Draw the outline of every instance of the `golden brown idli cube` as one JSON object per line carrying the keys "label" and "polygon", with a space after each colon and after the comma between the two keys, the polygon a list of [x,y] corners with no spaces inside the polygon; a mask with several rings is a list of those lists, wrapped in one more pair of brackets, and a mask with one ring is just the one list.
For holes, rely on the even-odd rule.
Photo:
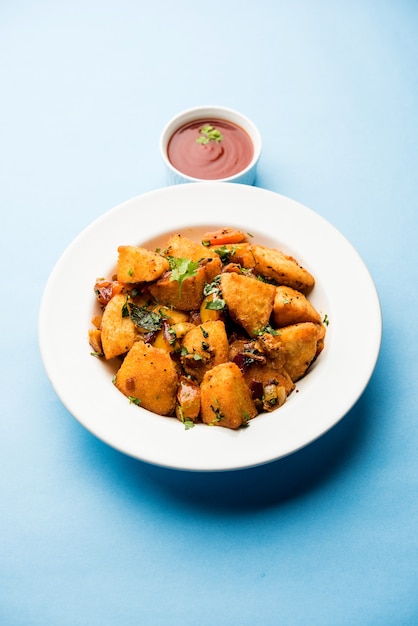
{"label": "golden brown idli cube", "polygon": [[307,270],[300,266],[296,260],[280,251],[259,245],[251,245],[251,252],[254,258],[255,266],[255,271],[260,274],[268,280],[272,280],[279,285],[285,285],[293,288],[305,294],[309,292],[313,287],[315,282],[314,278]]}
{"label": "golden brown idli cube", "polygon": [[244,378],[252,393],[256,406],[268,411],[272,411],[282,405],[295,386],[284,368],[285,358],[285,351],[278,336],[265,333],[256,339],[249,340],[237,339],[230,343],[230,360],[235,362],[240,368],[243,373]]}
{"label": "golden brown idli cube", "polygon": [[168,273],[154,283],[149,286],[148,289],[154,299],[164,306],[170,306],[182,311],[199,310],[203,297],[203,290],[207,280],[205,268],[202,266],[197,269],[196,275],[185,278],[181,284],[177,281],[171,280],[171,275]]}
{"label": "golden brown idli cube", "polygon": [[137,341],[130,349],[116,375],[115,385],[123,394],[142,407],[160,415],[174,415],[178,380],[176,368],[168,352],[154,347],[141,341]]}
{"label": "golden brown idli cube", "polygon": [[224,299],[229,313],[232,319],[246,330],[249,335],[255,335],[268,324],[271,316],[276,289],[273,285],[239,274],[230,272],[221,274],[220,285],[223,299]]}
{"label": "golden brown idli cube", "polygon": [[167,259],[160,254],[144,248],[136,246],[118,246],[118,256],[117,275],[118,281],[125,283],[134,283],[151,282],[156,280],[162,276],[169,268],[169,263]]}
{"label": "golden brown idli cube", "polygon": [[201,384],[201,417],[203,422],[210,425],[220,426],[233,429],[237,429],[244,425],[247,425],[248,421],[257,415],[257,410],[248,387],[238,366],[230,361],[216,366],[206,373]]}
{"label": "golden brown idli cube", "polygon": [[126,295],[118,294],[111,299],[104,310],[101,325],[101,341],[104,355],[107,360],[126,353],[138,338],[138,330],[132,321],[129,316],[123,317],[122,310],[126,302]]}
{"label": "golden brown idli cube", "polygon": [[[257,398],[262,404],[263,411],[271,411],[281,406],[285,401],[288,395],[294,390],[295,386],[286,370],[276,367],[274,361],[267,361],[264,365],[259,362],[255,362],[249,366],[243,374],[246,382],[253,394],[254,401]],[[256,393],[261,384],[260,393]]]}
{"label": "golden brown idli cube", "polygon": [[216,275],[220,273],[222,265],[218,255],[209,247],[207,247],[182,235],[178,234],[170,237],[164,252],[165,256],[170,257],[187,259],[204,264],[206,275],[206,282],[211,282]]}
{"label": "golden brown idli cube", "polygon": [[88,333],[89,341],[90,345],[94,352],[98,356],[103,356],[103,350],[101,340],[101,331],[96,328],[92,328],[94,329],[89,329]]}
{"label": "golden brown idli cube", "polygon": [[281,329],[279,336],[281,343],[285,350],[285,362],[284,366],[293,382],[295,382],[304,376],[310,366],[323,348],[323,343],[325,331],[323,325],[315,324],[311,322],[305,322],[288,326]]}
{"label": "golden brown idli cube", "polygon": [[304,294],[288,286],[280,286],[276,288],[273,309],[273,319],[276,328],[287,326],[297,323],[306,322],[321,323],[321,319],[320,315]]}
{"label": "golden brown idli cube", "polygon": [[185,335],[182,342],[182,350],[181,363],[185,372],[199,382],[201,382],[205,373],[216,365],[228,361],[229,357],[229,344],[224,322],[220,320],[215,321],[209,321],[196,326]]}

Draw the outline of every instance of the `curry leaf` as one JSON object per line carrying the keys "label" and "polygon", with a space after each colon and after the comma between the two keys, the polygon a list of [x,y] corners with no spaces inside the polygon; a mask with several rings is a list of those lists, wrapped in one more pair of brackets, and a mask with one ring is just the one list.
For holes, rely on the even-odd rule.
{"label": "curry leaf", "polygon": [[147,331],[155,331],[160,329],[162,325],[162,319],[161,315],[147,309],[148,308],[138,306],[133,303],[125,303],[123,309],[122,316],[125,316],[123,311],[127,311],[130,318],[135,325]]}

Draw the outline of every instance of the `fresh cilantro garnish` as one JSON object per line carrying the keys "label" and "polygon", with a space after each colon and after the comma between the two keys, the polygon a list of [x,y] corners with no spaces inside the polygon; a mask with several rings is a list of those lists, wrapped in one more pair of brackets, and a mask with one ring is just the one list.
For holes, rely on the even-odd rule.
{"label": "fresh cilantro garnish", "polygon": [[188,278],[195,276],[197,273],[198,267],[198,263],[189,259],[170,257],[168,258],[169,262],[171,271],[170,281],[178,281],[179,285],[179,294],[181,300],[181,294],[183,281]]}
{"label": "fresh cilantro garnish", "polygon": [[226,308],[226,302],[221,298],[220,283],[220,275],[218,275],[212,283],[205,284],[203,292],[204,296],[207,297],[212,294],[214,298],[210,301],[206,301],[205,308],[212,310],[221,310]]}
{"label": "fresh cilantro garnish", "polygon": [[167,330],[167,334],[169,338],[169,345],[174,345],[176,342],[177,338],[177,334],[175,330],[171,328],[168,328]]}
{"label": "fresh cilantro garnish", "polygon": [[223,137],[220,131],[213,126],[208,124],[200,128],[199,132],[199,136],[196,140],[196,142],[204,145],[209,143],[209,141],[213,141],[218,142],[222,141]]}
{"label": "fresh cilantro garnish", "polygon": [[128,396],[128,398],[130,402],[131,403],[139,406],[141,404],[141,400],[140,399],[133,396]]}
{"label": "fresh cilantro garnish", "polygon": [[[225,417],[222,413],[219,406],[215,406],[211,405],[210,407],[214,414],[215,414],[215,418],[212,423],[212,424],[219,423],[222,419],[226,418]],[[218,400],[216,400],[216,405],[218,405]]]}
{"label": "fresh cilantro garnish", "polygon": [[243,421],[241,425],[241,428],[245,428],[249,427],[250,417],[247,411],[244,411],[243,414]]}
{"label": "fresh cilantro garnish", "polygon": [[226,245],[224,245],[217,248],[215,250],[216,254],[217,253],[221,260],[223,264],[224,264],[229,261],[230,257],[235,255],[236,251],[236,246],[232,246],[232,248],[228,248]]}
{"label": "fresh cilantro garnish", "polygon": [[280,332],[271,327],[270,324],[266,324],[266,325],[262,327],[257,331],[254,334],[258,336],[268,333],[274,336],[276,336],[280,334]]}
{"label": "fresh cilantro garnish", "polygon": [[329,319],[327,314],[325,314],[323,320],[323,324],[327,326],[329,325]]}
{"label": "fresh cilantro garnish", "polygon": [[213,294],[218,294],[220,291],[220,282],[221,276],[219,275],[214,278],[214,279],[212,283],[207,283],[205,284],[203,292],[204,296],[207,296]]}
{"label": "fresh cilantro garnish", "polygon": [[207,301],[205,305],[205,308],[211,310],[223,310],[226,306],[225,300],[219,298],[211,301]]}
{"label": "fresh cilantro garnish", "polygon": [[188,430],[194,427],[195,425],[193,421],[191,419],[185,418],[183,410],[181,406],[178,406],[178,410],[181,421],[184,425],[185,426],[185,430]]}

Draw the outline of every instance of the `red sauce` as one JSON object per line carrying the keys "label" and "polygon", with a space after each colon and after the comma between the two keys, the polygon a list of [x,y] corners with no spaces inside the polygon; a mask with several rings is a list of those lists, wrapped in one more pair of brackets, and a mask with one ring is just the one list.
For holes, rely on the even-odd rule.
{"label": "red sauce", "polygon": [[[236,174],[246,168],[253,158],[254,150],[252,142],[248,134],[239,126],[229,121],[218,119],[202,119],[185,124],[174,133],[168,144],[167,152],[168,158],[174,167],[181,172],[194,178],[210,180],[227,178]],[[212,138],[205,143],[199,143],[203,136],[201,130],[208,124],[221,133],[222,139],[218,141]]]}

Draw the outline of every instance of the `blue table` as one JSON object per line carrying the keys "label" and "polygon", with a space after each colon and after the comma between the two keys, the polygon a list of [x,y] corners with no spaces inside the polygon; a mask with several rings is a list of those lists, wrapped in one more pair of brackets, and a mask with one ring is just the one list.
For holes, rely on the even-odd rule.
{"label": "blue table", "polygon": [[[48,0],[4,1],[0,7],[0,171],[2,298],[1,315],[0,476],[0,623],[5,626],[204,626],[208,625],[243,626],[411,626],[418,623],[418,369],[417,360],[418,206],[418,4],[412,0],[347,2],[264,0],[150,2],[79,0],[67,3]],[[238,109],[257,123],[264,141],[257,185],[296,199],[326,218],[350,240],[365,260],[377,287],[383,311],[383,341],[377,367],[364,394],[346,417],[324,437],[288,458],[255,469],[219,474],[178,473],[130,459],[91,436],[65,409],[51,387],[40,358],[37,333],[39,305],[48,276],[63,251],[86,225],[120,202],[167,184],[158,151],[159,135],[168,118],[185,108],[210,102]],[[68,299],[77,298],[77,285],[68,285]],[[358,305],[359,317],[369,314]]]}

